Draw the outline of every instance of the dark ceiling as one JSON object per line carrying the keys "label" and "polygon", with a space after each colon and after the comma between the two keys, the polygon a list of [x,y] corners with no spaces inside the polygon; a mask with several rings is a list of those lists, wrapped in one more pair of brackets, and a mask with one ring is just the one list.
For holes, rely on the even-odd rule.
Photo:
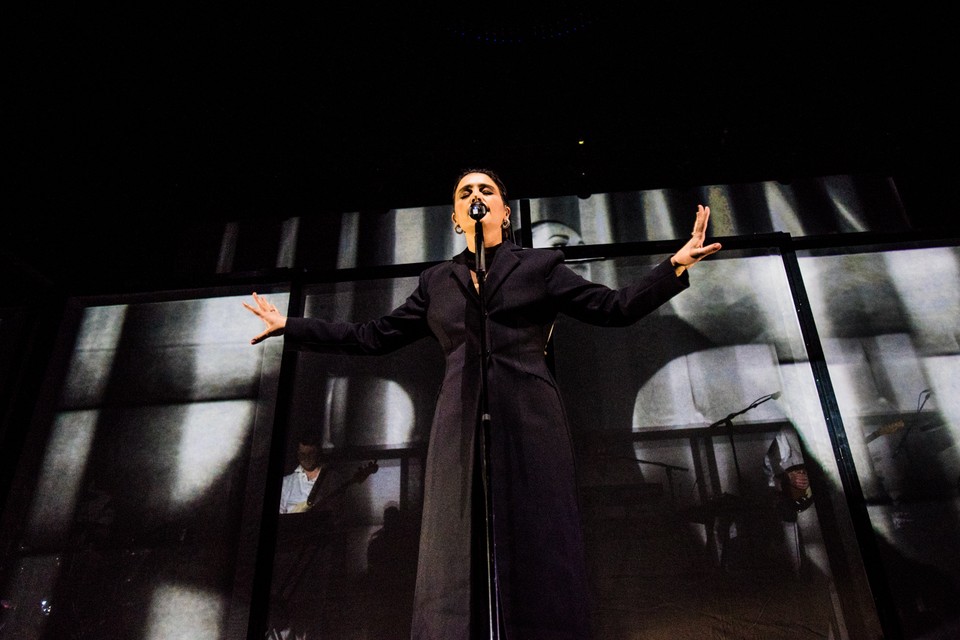
{"label": "dark ceiling", "polygon": [[592,2],[469,3],[430,9],[420,4],[312,3],[310,7],[100,8],[75,4],[70,11],[34,8],[8,24],[12,94],[4,102],[15,214],[9,244],[33,252],[39,245],[87,243],[162,218],[174,226],[190,223],[445,203],[458,168],[479,164],[499,168],[515,197],[700,185],[845,173],[884,173],[919,194],[948,157],[953,69],[946,17],[899,9],[775,5],[684,8],[633,2],[630,8],[595,8]]}

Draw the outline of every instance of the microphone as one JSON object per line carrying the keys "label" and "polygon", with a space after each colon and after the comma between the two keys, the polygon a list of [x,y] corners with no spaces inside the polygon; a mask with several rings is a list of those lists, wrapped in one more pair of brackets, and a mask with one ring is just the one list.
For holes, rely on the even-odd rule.
{"label": "microphone", "polygon": [[773,393],[762,396],[748,405],[748,406],[739,411],[731,413],[724,418],[708,426],[708,428],[718,427],[722,426],[733,427],[732,420],[733,418],[743,414],[770,400],[777,400],[781,395],[781,390]]}
{"label": "microphone", "polygon": [[478,221],[482,219],[486,214],[488,210],[485,204],[479,201],[475,201],[470,204],[469,209],[469,216],[473,219]]}

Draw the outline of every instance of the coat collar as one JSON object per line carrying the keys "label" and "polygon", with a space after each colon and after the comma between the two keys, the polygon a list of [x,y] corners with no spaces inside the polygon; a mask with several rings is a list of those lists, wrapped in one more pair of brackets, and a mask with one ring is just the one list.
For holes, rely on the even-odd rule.
{"label": "coat collar", "polygon": [[[496,259],[489,265],[484,286],[485,294],[488,300],[493,296],[509,275],[520,264],[519,254],[523,248],[505,239],[497,250]],[[453,258],[453,273],[462,286],[470,293],[476,293],[470,272],[473,265],[474,255],[466,249]]]}

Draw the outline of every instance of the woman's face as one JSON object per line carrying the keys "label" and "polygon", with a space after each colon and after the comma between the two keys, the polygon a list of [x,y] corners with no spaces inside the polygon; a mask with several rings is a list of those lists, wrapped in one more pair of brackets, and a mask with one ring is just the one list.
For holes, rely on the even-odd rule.
{"label": "woman's face", "polygon": [[551,248],[558,248],[566,246],[577,246],[585,244],[578,232],[571,227],[561,222],[550,220],[545,220],[533,224],[531,228],[532,242],[532,247]]}
{"label": "woman's face", "polygon": [[509,218],[510,208],[502,199],[500,192],[493,179],[483,173],[470,173],[463,177],[458,183],[454,193],[454,210],[451,218],[455,224],[459,224],[467,238],[468,246],[474,250],[475,230],[476,221],[469,216],[470,204],[476,201],[481,202],[487,207],[487,214],[482,218],[484,246],[492,246],[501,243],[504,220]]}

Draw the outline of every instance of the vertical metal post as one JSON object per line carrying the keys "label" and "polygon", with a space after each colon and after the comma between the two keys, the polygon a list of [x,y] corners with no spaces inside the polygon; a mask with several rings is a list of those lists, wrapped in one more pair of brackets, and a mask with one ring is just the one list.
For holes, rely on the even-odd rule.
{"label": "vertical metal post", "polygon": [[887,640],[903,638],[897,611],[883,567],[879,546],[873,529],[845,430],[823,350],[806,291],[795,251],[784,242],[780,246],[781,256],[787,276],[807,354],[809,359],[837,465],[841,483],[871,590],[884,636]]}

